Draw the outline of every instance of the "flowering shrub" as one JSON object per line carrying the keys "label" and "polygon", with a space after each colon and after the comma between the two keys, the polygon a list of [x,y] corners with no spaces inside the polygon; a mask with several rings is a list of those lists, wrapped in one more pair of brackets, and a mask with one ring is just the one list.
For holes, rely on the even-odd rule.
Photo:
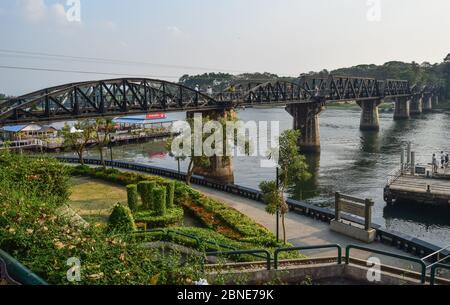
{"label": "flowering shrub", "polygon": [[[25,266],[51,284],[110,285],[183,284],[188,284],[205,277],[201,267],[202,260],[195,256],[182,257],[175,253],[170,254],[157,251],[149,251],[129,235],[109,234],[95,227],[80,227],[59,212],[60,207],[66,204],[69,193],[67,168],[53,160],[43,159],[36,159],[0,153],[0,248],[13,256]],[[81,282],[69,282],[67,278],[67,260],[74,257],[81,261]]]}

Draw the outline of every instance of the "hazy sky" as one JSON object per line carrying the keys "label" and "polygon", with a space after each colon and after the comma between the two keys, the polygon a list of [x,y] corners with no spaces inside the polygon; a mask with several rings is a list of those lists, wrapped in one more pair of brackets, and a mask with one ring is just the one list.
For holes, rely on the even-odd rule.
{"label": "hazy sky", "polygon": [[[119,73],[175,80],[183,74],[203,73],[207,67],[210,71],[239,72],[267,71],[283,75],[295,76],[312,70],[331,69],[365,63],[380,64],[391,60],[440,62],[450,50],[450,0],[220,0],[81,0],[81,22],[69,22],[66,14],[69,8],[65,0],[1,0],[0,5],[0,66],[12,66]],[[0,92],[17,95],[52,85],[81,80],[108,78],[108,76],[5,69],[0,68]],[[120,64],[90,63],[38,57],[31,58],[3,52],[9,50],[63,54],[74,56],[107,58],[170,65],[176,67],[136,64]]]}

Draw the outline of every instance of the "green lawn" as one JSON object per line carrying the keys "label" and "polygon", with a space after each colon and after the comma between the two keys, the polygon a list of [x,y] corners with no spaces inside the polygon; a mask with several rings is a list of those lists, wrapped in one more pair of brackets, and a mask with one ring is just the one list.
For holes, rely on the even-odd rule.
{"label": "green lawn", "polygon": [[77,177],[71,178],[71,189],[72,193],[70,197],[70,205],[75,212],[76,212],[87,221],[92,224],[106,224],[109,216],[112,210],[113,206],[119,202],[126,203],[127,201],[127,197],[126,188],[99,180],[95,180],[91,178]]}

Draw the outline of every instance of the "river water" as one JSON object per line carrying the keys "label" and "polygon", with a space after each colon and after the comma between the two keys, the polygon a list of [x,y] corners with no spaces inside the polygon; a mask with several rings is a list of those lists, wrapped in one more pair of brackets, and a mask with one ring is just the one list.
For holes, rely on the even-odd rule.
{"label": "river water", "polygon": [[[333,107],[325,110],[321,115],[321,156],[308,156],[308,162],[313,176],[311,180],[291,190],[290,194],[293,198],[305,200],[314,205],[333,208],[335,191],[360,197],[373,199],[376,203],[373,212],[374,222],[392,230],[400,232],[443,246],[450,245],[450,209],[419,206],[408,202],[388,208],[383,199],[383,189],[386,183],[388,173],[397,167],[399,163],[401,149],[411,142],[419,162],[427,163],[431,161],[432,153],[440,153],[441,150],[450,151],[450,112],[446,111],[424,115],[407,121],[393,122],[393,113],[381,113],[381,132],[363,132],[359,131],[360,113],[359,108]],[[114,159],[153,165],[166,168],[177,169],[177,162],[167,155],[164,141],[157,141],[148,143],[128,145],[113,148]],[[234,161],[235,175],[235,183],[256,189],[261,181],[275,178],[274,168],[262,168],[260,164],[261,158],[255,157],[235,157]],[[238,118],[244,121],[279,121],[281,131],[292,127],[292,118],[283,108],[273,109],[248,109],[239,111]],[[173,118],[184,119],[185,113],[170,114]],[[95,150],[87,154],[93,157],[98,157]],[[184,161],[181,165],[182,170],[186,169],[187,165]]]}

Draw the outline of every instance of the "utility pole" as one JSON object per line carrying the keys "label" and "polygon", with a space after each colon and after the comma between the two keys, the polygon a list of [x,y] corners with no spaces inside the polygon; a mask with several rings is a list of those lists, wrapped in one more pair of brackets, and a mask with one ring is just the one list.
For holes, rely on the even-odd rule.
{"label": "utility pole", "polygon": [[110,153],[111,167],[112,168],[114,168],[113,161],[113,152],[112,143],[110,140],[109,145]]}
{"label": "utility pole", "polygon": [[[276,219],[276,236],[277,244],[279,241],[279,217],[280,219],[279,210],[279,206],[277,206]],[[276,184],[277,194],[279,191],[279,168],[277,164],[276,171]]]}

